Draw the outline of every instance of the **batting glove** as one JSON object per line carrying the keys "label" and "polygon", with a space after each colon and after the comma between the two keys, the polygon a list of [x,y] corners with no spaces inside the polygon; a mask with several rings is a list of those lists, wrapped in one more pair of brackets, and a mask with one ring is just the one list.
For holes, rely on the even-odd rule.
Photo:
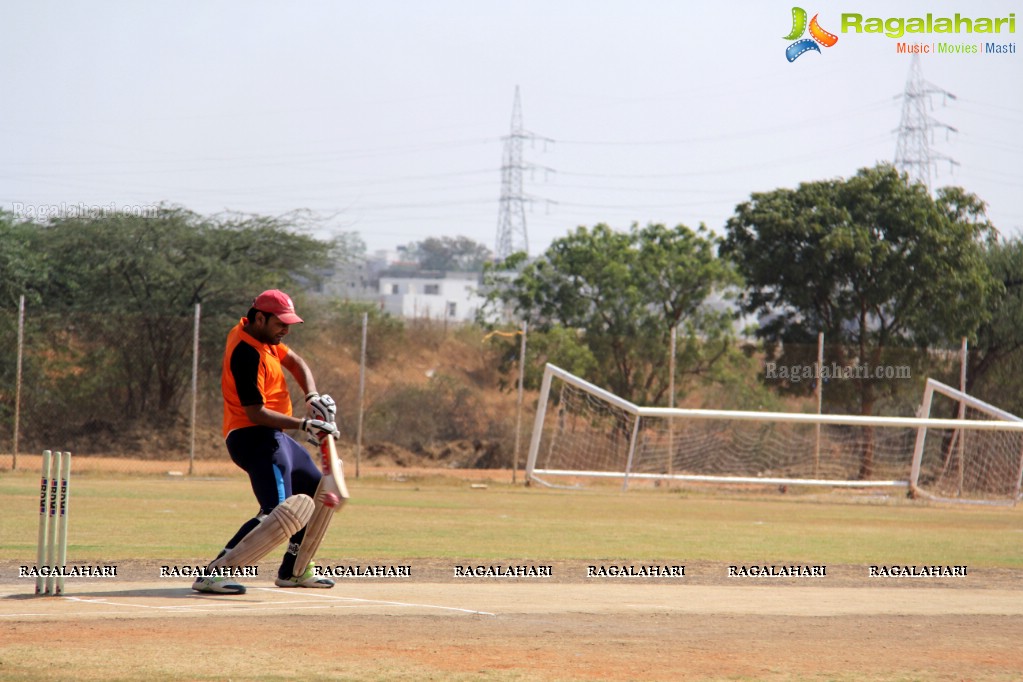
{"label": "batting glove", "polygon": [[305,418],[301,424],[301,429],[311,435],[316,441],[310,440],[310,442],[318,443],[320,435],[328,435],[337,440],[340,434],[338,429],[333,423],[318,419]]}
{"label": "batting glove", "polygon": [[316,419],[332,423],[336,423],[336,404],[332,397],[326,394],[321,395],[315,392],[310,392],[306,397],[306,405],[310,418]]}

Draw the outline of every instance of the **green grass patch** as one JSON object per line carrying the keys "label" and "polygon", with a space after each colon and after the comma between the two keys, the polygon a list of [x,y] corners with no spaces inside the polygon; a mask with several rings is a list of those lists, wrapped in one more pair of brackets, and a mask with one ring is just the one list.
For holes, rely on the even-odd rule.
{"label": "green grass patch", "polygon": [[[353,560],[433,558],[571,560],[646,560],[847,564],[882,563],[966,564],[972,567],[1020,568],[1023,560],[1017,546],[1023,538],[1023,509],[933,505],[903,500],[868,502],[836,496],[764,495],[648,489],[623,492],[617,489],[567,490],[532,488],[492,482],[483,490],[453,478],[412,478],[402,482],[369,477],[349,481],[352,499],[336,519],[319,553],[324,557]],[[158,560],[167,561],[211,558],[238,527],[258,510],[245,478],[205,479],[84,475],[72,479],[68,561]],[[0,559],[30,563],[34,557],[38,520],[38,477],[25,472],[0,474],[0,490],[5,512],[0,518]]]}

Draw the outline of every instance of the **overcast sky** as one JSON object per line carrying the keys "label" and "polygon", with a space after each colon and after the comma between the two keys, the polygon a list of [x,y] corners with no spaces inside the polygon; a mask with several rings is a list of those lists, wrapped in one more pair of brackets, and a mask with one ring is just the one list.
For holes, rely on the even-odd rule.
{"label": "overcast sky", "polygon": [[[843,12],[886,18],[937,15],[1008,17],[1020,4],[993,0],[800,3],[839,43],[787,62],[793,1],[683,2],[679,0],[405,0],[278,2],[180,2],[7,2],[0,19],[0,208],[29,215],[89,204],[126,210],[167,202],[207,214],[229,211],[278,215],[305,208],[322,218],[322,232],[358,232],[370,251],[440,236],[466,236],[494,249],[498,226],[504,137],[510,135],[514,89],[520,90],[524,128],[537,138],[524,144],[527,235],[534,255],[577,226],[603,222],[624,230],[634,223],[704,224],[717,232],[749,193],[848,175],[894,156],[910,59],[886,36],[839,32]],[[1006,236],[1023,235],[1023,56],[1016,54],[924,55],[920,65],[928,83],[957,97],[931,96],[933,119],[958,130],[935,127],[931,147],[936,160],[932,186],[960,185],[987,201],[991,219]],[[1017,35],[911,36],[911,39],[977,43],[984,37],[1015,44]]]}

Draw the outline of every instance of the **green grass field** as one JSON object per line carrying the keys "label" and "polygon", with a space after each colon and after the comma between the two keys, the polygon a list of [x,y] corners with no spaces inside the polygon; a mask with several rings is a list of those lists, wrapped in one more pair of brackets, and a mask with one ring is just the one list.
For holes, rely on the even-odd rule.
{"label": "green grass field", "polygon": [[[0,680],[224,679],[229,670],[233,679],[484,680],[495,682],[565,682],[569,680],[662,680],[811,682],[865,680],[876,682],[1004,682],[1018,678],[1018,616],[886,614],[875,590],[844,589],[840,577],[827,586],[864,608],[864,613],[806,616],[730,613],[723,594],[745,589],[740,599],[771,599],[786,593],[798,600],[817,585],[720,584],[691,582],[688,570],[682,606],[667,608],[654,597],[631,593],[614,613],[576,602],[548,611],[542,606],[581,585],[524,582],[534,600],[492,618],[427,614],[373,615],[353,610],[345,595],[362,600],[373,581],[344,583],[328,609],[252,612],[241,610],[267,599],[260,591],[233,611],[228,598],[195,599],[186,579],[144,594],[130,590],[70,605],[67,620],[47,601],[30,598],[31,583],[21,580],[4,603],[14,625],[10,641],[0,646]],[[348,483],[353,497],[335,520],[318,554],[324,562],[406,564],[443,570],[458,563],[682,563],[699,575],[703,564],[822,564],[840,569],[871,564],[966,565],[995,577],[933,589],[939,599],[958,589],[1013,589],[1023,562],[1023,508],[928,504],[895,496],[809,490],[742,492],[711,488],[640,488],[624,492],[614,483],[578,490],[533,487],[447,475],[391,477],[370,473]],[[210,560],[236,528],[257,510],[246,480],[241,474],[220,478],[106,474],[84,466],[71,480],[68,564],[197,564]],[[0,473],[0,578],[11,579],[13,566],[33,564],[38,523],[38,473],[22,470]],[[387,593],[419,594],[423,588],[460,590],[464,586],[429,579],[387,586]],[[203,639],[199,657],[178,655],[207,632],[245,633],[243,645],[234,637]],[[615,583],[609,581],[582,585],[595,599]],[[497,593],[517,586],[499,581],[482,586]],[[60,624],[59,647],[50,646],[54,623]],[[317,595],[285,596],[302,606]],[[722,608],[707,615],[696,607],[700,603]],[[283,664],[280,651],[303,651]],[[95,616],[96,603],[111,613]],[[667,585],[639,585],[656,592]]]}
{"label": "green grass field", "polygon": [[[370,475],[349,482],[352,496],[325,540],[319,554],[333,558],[391,560],[425,558],[568,560],[697,561],[838,564],[904,563],[911,564],[964,564],[977,568],[1023,568],[1023,508],[936,505],[893,498],[877,499],[825,493],[754,494],[711,490],[645,489],[623,492],[614,485],[582,490],[545,489],[492,481],[483,490],[455,477],[414,477],[401,481]],[[238,526],[257,510],[246,480],[242,476],[215,479],[87,474],[72,479],[68,562],[141,560],[187,561],[211,558]],[[0,560],[33,562],[38,520],[38,474],[20,471],[0,473],[0,494],[5,512],[0,516]]]}

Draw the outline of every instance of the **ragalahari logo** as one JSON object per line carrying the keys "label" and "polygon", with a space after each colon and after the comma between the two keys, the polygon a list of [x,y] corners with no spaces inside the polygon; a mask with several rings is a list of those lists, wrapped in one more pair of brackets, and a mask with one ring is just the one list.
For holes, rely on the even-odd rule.
{"label": "ragalahari logo", "polygon": [[[805,10],[799,7],[792,7],[792,30],[784,39],[797,41],[789,45],[785,52],[786,58],[790,63],[806,52],[811,50],[821,52],[819,45],[826,47],[833,47],[838,41],[838,37],[820,27],[818,20],[819,15],[815,14],[807,26],[807,14]],[[801,38],[808,27],[811,38]]]}

